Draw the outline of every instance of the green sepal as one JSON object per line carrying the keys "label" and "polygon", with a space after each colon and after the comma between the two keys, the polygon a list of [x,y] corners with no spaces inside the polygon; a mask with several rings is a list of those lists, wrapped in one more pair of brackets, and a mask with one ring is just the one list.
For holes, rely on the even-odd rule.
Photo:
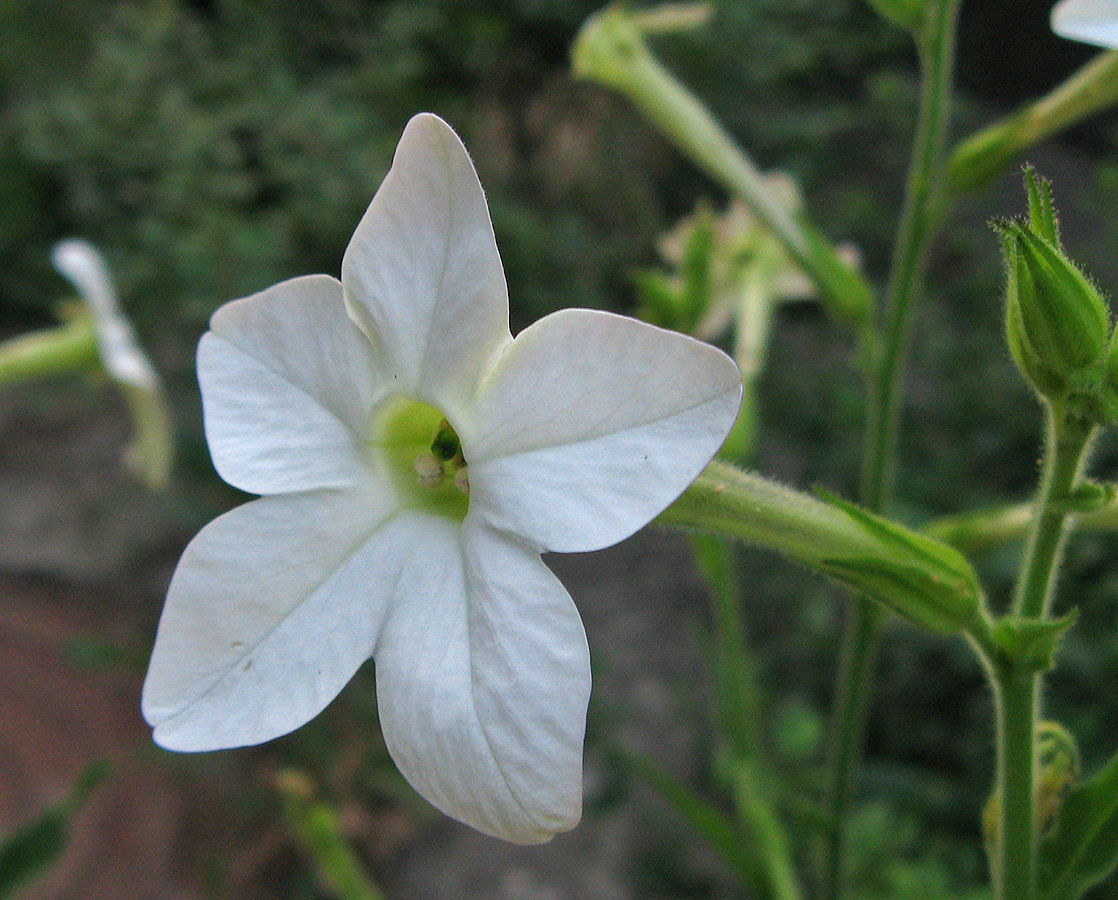
{"label": "green sepal", "polygon": [[1033,672],[1044,672],[1052,667],[1056,651],[1065,632],[1077,619],[1079,611],[1073,610],[1058,620],[1044,620],[1012,616],[1003,618],[994,624],[991,634],[994,644],[1005,659],[1018,671]]}
{"label": "green sepal", "polygon": [[1062,803],[1055,824],[1039,846],[1038,863],[1040,889],[1038,895],[1041,900],[1075,900],[1118,866],[1118,753],[1099,772],[1070,791]]}
{"label": "green sepal", "polygon": [[680,306],[679,291],[666,274],[658,270],[648,270],[636,271],[632,277],[640,302],[635,314],[640,320],[662,327],[679,331],[683,330],[685,324],[680,314]]}
{"label": "green sepal", "polygon": [[679,330],[690,334],[710,305],[712,288],[711,283],[712,264],[715,247],[715,229],[713,217],[709,210],[702,210],[696,217],[694,224],[685,238],[679,270],[682,281],[682,289],[679,296],[681,317],[684,327]]}
{"label": "green sepal", "polygon": [[822,570],[884,604],[905,617],[938,633],[951,634],[966,630],[981,615],[982,592],[978,579],[971,565],[961,553],[945,544],[866,511],[822,490],[816,490],[826,502],[842,511],[883,548],[883,553],[871,557],[862,555],[821,560],[818,565]]}
{"label": "green sepal", "polygon": [[1054,245],[1020,222],[1008,222],[999,226],[1011,248],[1008,264],[1013,270],[1010,303],[1017,302],[1026,341],[1043,365],[1061,375],[1068,375],[1088,367],[1099,361],[1107,347],[1110,329],[1106,306],[1098,292],[1082,272]]}
{"label": "green sepal", "polygon": [[1060,248],[1061,244],[1059,235],[1058,220],[1054,205],[1050,180],[1039,175],[1032,166],[1026,165],[1023,170],[1028,204],[1030,227],[1038,234],[1055,247]]}
{"label": "green sepal", "polygon": [[1011,264],[1008,268],[1009,288],[1007,292],[1006,323],[1006,336],[1011,355],[1023,377],[1037,392],[1041,397],[1052,398],[1061,397],[1067,393],[1068,385],[1065,378],[1044,364],[1028,342],[1022,321],[1020,307],[1016,297],[1016,286],[1015,266]]}
{"label": "green sepal", "polygon": [[1112,504],[1118,497],[1118,487],[1111,483],[1101,483],[1090,481],[1084,481],[1074,487],[1059,505],[1059,509],[1069,514],[1078,514],[1094,512]]}
{"label": "green sepal", "polygon": [[1102,382],[1097,393],[1097,420],[1102,424],[1118,424],[1118,326],[1112,333],[1104,363]]}

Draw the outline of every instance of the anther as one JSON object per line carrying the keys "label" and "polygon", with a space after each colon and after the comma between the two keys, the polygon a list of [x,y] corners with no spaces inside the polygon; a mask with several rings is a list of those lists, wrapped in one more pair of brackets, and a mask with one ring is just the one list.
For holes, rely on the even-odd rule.
{"label": "anther", "polygon": [[433,453],[422,453],[415,459],[415,468],[418,483],[423,487],[432,488],[438,487],[442,482],[445,474],[443,464]]}

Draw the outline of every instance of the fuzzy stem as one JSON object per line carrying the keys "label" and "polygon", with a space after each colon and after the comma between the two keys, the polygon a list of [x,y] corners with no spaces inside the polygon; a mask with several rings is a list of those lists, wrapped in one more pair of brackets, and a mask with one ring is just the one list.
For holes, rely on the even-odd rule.
{"label": "fuzzy stem", "polygon": [[1057,409],[1049,413],[1044,470],[1036,504],[1033,525],[1025,551],[1015,593],[1013,610],[1015,614],[1031,618],[1047,618],[1067,531],[1068,514],[1066,501],[1079,476],[1094,429],[1075,420],[1065,419]]}
{"label": "fuzzy stem", "polygon": [[1008,666],[998,670],[995,680],[997,711],[997,738],[998,744],[997,793],[1000,813],[992,869],[995,900],[1031,900],[1034,894],[1036,875],[1036,848],[1035,807],[1036,759],[1035,726],[1038,712],[1039,676],[1031,672],[1019,672]]}
{"label": "fuzzy stem", "polygon": [[[960,0],[940,0],[926,4],[924,25],[918,40],[923,78],[914,146],[886,301],[886,321],[881,359],[873,373],[862,476],[862,500],[871,510],[880,511],[887,507],[893,490],[896,448],[900,417],[900,390],[912,309],[924,275],[928,250],[933,237],[950,105],[956,23]],[[880,632],[885,618],[879,607],[860,599],[844,634],[841,664],[832,715],[828,808],[831,831],[824,851],[823,898],[839,900],[844,890],[845,822],[860,761],[865,718]]]}
{"label": "fuzzy stem", "polygon": [[1002,173],[1015,160],[1040,141],[1118,102],[1118,51],[1109,51],[1098,55],[1050,93],[966,139],[954,148],[950,155],[948,184],[951,191],[960,193],[980,188]]}

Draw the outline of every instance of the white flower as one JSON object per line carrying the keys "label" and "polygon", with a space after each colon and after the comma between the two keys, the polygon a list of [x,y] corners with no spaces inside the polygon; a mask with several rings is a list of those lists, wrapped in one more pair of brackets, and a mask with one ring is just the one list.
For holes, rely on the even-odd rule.
{"label": "white flower", "polygon": [[569,595],[540,559],[541,551],[583,551],[606,547],[633,533],[675,499],[714,454],[734,420],[741,390],[738,373],[724,353],[692,339],[598,310],[565,310],[546,317],[511,339],[505,282],[483,193],[464,147],[444,121],[424,113],[406,126],[391,170],[360,223],[343,258],[341,282],[323,275],[293,279],[218,309],[197,351],[207,439],[220,476],[242,490],[265,495],[211,522],[188,546],[172,579],[143,693],[143,710],[161,746],[192,752],[260,743],[298,728],[330,703],[366,658],[374,658],[380,719],[388,749],[410,783],[436,807],[488,834],[523,843],[544,841],[578,822],[581,804],[581,756],[591,668],[582,624]]}
{"label": "white flower", "polygon": [[52,251],[52,261],[57,271],[72,283],[89,311],[101,366],[106,374],[116,383],[127,403],[133,424],[133,437],[125,453],[125,461],[129,468],[155,491],[165,488],[170,477],[173,459],[173,438],[171,420],[161,381],[154,367],[138,343],[133,327],[120,308],[109,270],[102,255],[93,245],[81,239],[66,239],[56,244]]}
{"label": "white flower", "polygon": [[1109,48],[1118,48],[1118,0],[1062,0],[1053,9],[1051,15],[1051,26],[1054,32],[1063,37]]}
{"label": "white flower", "polygon": [[89,242],[79,239],[67,239],[56,244],[52,251],[52,261],[57,271],[72,283],[91,311],[101,360],[108,374],[117,381],[147,391],[160,390],[160,381],[153,367],[139,346],[132,325],[121,312],[107,267],[101,254]]}

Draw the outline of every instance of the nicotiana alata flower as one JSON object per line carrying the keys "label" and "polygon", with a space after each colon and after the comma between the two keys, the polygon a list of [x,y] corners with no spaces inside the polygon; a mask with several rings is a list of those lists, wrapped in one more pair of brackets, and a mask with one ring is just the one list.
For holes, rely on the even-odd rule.
{"label": "nicotiana alata flower", "polygon": [[1053,9],[1051,15],[1051,26],[1054,32],[1063,37],[1109,48],[1118,48],[1118,0],[1062,0]]}
{"label": "nicotiana alata flower", "polygon": [[72,238],[57,242],[52,251],[52,261],[56,270],[71,282],[89,311],[101,366],[123,393],[133,421],[134,436],[126,454],[128,465],[152,488],[164,488],[169,478],[173,455],[171,425],[161,379],[139,344],[131,323],[121,310],[108,268],[101,253],[87,241]]}
{"label": "nicotiana alata flower", "polygon": [[197,751],[256,744],[297,729],[330,703],[366,658],[375,660],[379,714],[387,748],[410,783],[436,807],[486,833],[523,843],[544,841],[580,819],[582,746],[590,684],[589,654],[580,618],[567,592],[541,560],[541,551],[583,551],[606,547],[633,533],[669,504],[705,466],[733,424],[742,385],[728,357],[696,340],[606,312],[565,309],[510,337],[505,281],[482,189],[462,143],[441,119],[426,113],[408,123],[389,172],[344,253],[341,281],[327,276],[299,277],[218,309],[197,351],[206,433],[216,469],[227,482],[261,497],[215,520],[190,543],[172,579],[143,693],[143,711],[164,748]]}

